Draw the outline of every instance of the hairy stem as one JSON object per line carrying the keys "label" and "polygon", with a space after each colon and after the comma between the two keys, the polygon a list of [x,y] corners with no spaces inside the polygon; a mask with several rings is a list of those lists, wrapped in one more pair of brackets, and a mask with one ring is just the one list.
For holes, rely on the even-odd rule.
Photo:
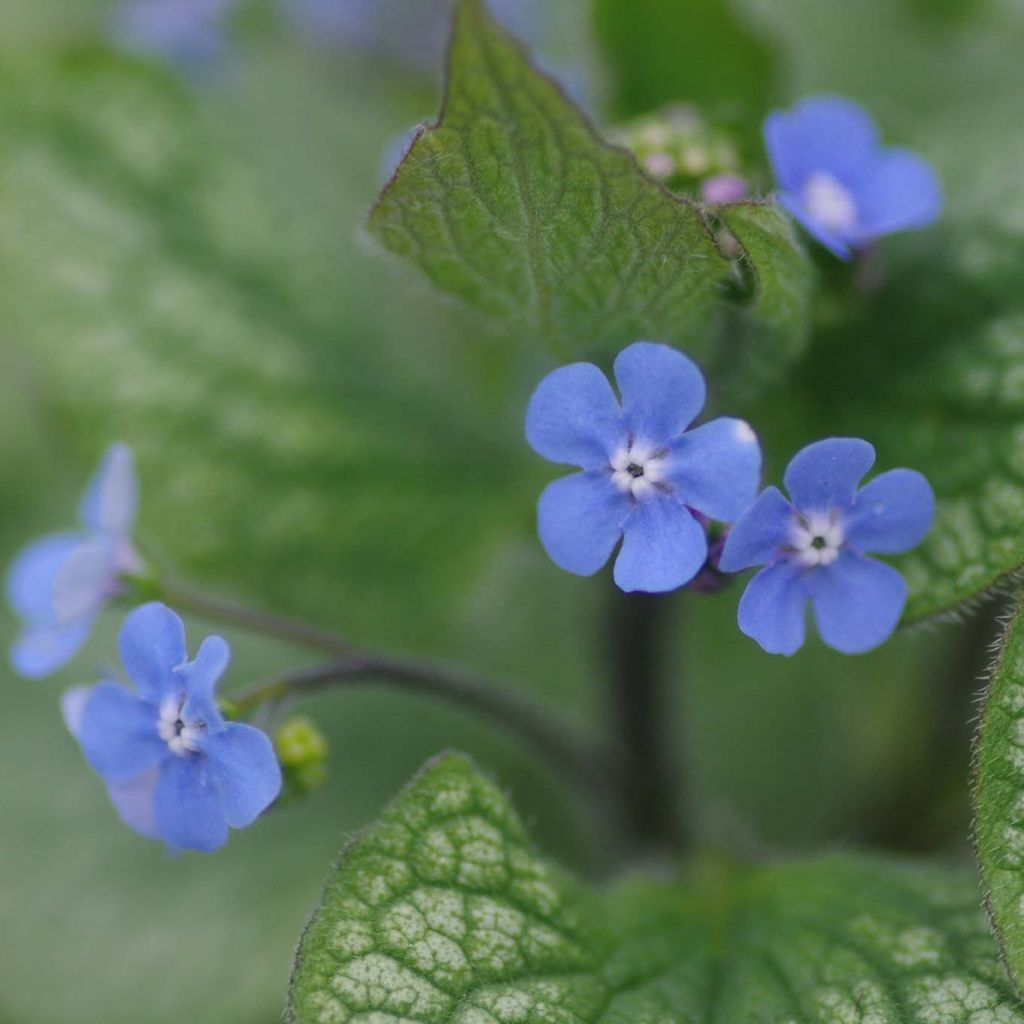
{"label": "hairy stem", "polygon": [[175,583],[162,583],[160,587],[160,598],[177,610],[190,612],[244,628],[253,632],[270,635],[296,645],[316,649],[334,656],[344,656],[353,652],[353,645],[346,639],[330,632],[321,630],[304,623],[259,610],[235,604],[191,589]]}
{"label": "hairy stem", "polygon": [[686,835],[679,813],[675,766],[678,744],[671,731],[671,714],[666,691],[666,625],[669,598],[663,595],[626,594],[616,590],[611,601],[610,644],[610,726],[620,745],[620,769],[617,774],[619,814],[623,828],[631,843],[639,849],[676,851],[685,845]]}
{"label": "hairy stem", "polygon": [[557,720],[548,712],[509,690],[501,688],[461,668],[378,653],[360,652],[332,662],[288,672],[232,695],[231,699],[242,713],[250,711],[267,701],[312,695],[328,689],[346,687],[372,682],[398,687],[422,695],[435,696],[471,709],[516,735],[546,757],[574,781],[590,790],[603,791],[607,783],[608,757],[596,745],[575,733],[571,726]]}

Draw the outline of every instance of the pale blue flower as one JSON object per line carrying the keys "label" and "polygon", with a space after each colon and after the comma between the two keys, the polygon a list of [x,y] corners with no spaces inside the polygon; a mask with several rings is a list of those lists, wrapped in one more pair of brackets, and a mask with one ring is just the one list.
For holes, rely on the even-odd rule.
{"label": "pale blue flower", "polygon": [[121,576],[140,571],[143,566],[131,538],[138,510],[138,490],[131,450],[121,443],[108,449],[79,506],[81,529],[42,537],[24,548],[16,557],[6,577],[6,591],[9,603],[23,625],[20,635],[10,651],[12,665],[19,674],[32,679],[48,675],[64,665],[84,644],[101,609],[122,590]]}
{"label": "pale blue flower", "polygon": [[921,542],[933,522],[935,501],[932,489],[920,472],[896,468],[880,475],[858,490],[860,481],[874,463],[875,451],[867,441],[850,438],[832,438],[806,446],[790,461],[784,478],[791,502],[775,487],[767,488],[730,531],[720,561],[721,570],[732,573],[754,566],[767,566],[749,582],[739,606],[739,628],[769,652],[791,655],[804,643],[806,604],[811,604],[823,642],[844,653],[860,653],[876,647],[889,637],[900,620],[906,599],[906,585],[899,571],[867,555],[905,552]]}
{"label": "pale blue flower", "polygon": [[621,405],[604,374],[593,364],[577,363],[555,370],[540,383],[530,401],[526,417],[526,436],[533,449],[551,461],[579,466],[583,471],[555,481],[544,490],[538,505],[538,533],[547,553],[558,566],[577,575],[592,575],[604,565],[621,538],[622,546],[614,566],[614,580],[622,590],[658,592],[676,589],[691,580],[704,565],[708,551],[705,529],[692,512],[725,522],[735,520],[756,497],[762,456],[752,429],[742,420],[721,418],[687,430],[705,403],[705,383],[699,369],[688,357],[665,345],[638,341],[620,353],[613,364]]}
{"label": "pale blue flower", "polygon": [[119,637],[121,661],[135,689],[110,681],[69,691],[62,700],[65,720],[88,762],[107,784],[109,795],[124,823],[145,837],[162,840],[171,849],[214,851],[226,843],[229,829],[249,826],[279,796],[282,775],[271,741],[262,731],[246,724],[225,721],[216,701],[215,689],[230,660],[229,646],[218,636],[205,639],[193,661],[188,660],[183,622],[173,611],[157,601],[133,610],[126,619]]}
{"label": "pale blue flower", "polygon": [[933,167],[922,158],[906,150],[882,146],[877,128],[869,114],[853,101],[831,96],[816,96],[802,100],[789,111],[773,111],[764,122],[764,136],[772,168],[780,188],[779,201],[817,239],[844,260],[882,235],[928,226],[940,216],[942,205],[941,185]]}

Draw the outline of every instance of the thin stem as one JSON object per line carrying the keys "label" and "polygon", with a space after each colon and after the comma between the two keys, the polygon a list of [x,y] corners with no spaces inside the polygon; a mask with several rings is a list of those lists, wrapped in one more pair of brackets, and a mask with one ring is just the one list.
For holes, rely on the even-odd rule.
{"label": "thin stem", "polygon": [[178,610],[187,611],[242,627],[252,632],[268,634],[296,645],[313,648],[335,656],[346,656],[354,651],[353,645],[345,638],[298,621],[212,597],[176,583],[160,583],[161,598]]}
{"label": "thin stem", "polygon": [[555,720],[549,713],[518,696],[460,668],[375,653],[352,653],[341,660],[288,672],[233,695],[231,699],[241,711],[248,711],[264,702],[312,695],[331,688],[352,686],[374,681],[406,689],[419,694],[438,696],[476,711],[517,735],[568,773],[573,780],[591,790],[597,786],[601,792],[607,783],[608,757],[591,742],[575,734],[571,727]]}
{"label": "thin stem", "polygon": [[679,814],[674,755],[678,745],[670,730],[671,715],[667,704],[664,671],[666,661],[665,626],[669,599],[663,595],[627,594],[615,590],[611,604],[610,645],[610,697],[611,731],[620,738],[619,812],[624,828],[636,847],[676,851],[685,845],[685,831]]}

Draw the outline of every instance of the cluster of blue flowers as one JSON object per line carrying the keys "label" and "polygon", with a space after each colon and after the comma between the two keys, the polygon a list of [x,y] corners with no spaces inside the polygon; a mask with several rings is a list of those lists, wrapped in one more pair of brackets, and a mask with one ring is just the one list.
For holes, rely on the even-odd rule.
{"label": "cluster of blue flowers", "polygon": [[[906,602],[906,583],[894,568],[867,555],[903,553],[920,543],[932,524],[935,500],[927,480],[912,469],[893,469],[860,486],[875,460],[874,449],[864,440],[830,437],[798,451],[784,473],[788,499],[773,485],[760,491],[762,458],[757,436],[744,420],[721,417],[692,428],[706,401],[705,379],[690,358],[662,344],[640,341],[624,349],[613,363],[617,393],[597,366],[580,362],[555,370],[540,383],[528,404],[526,438],[539,455],[580,470],[548,485],[537,504],[538,534],[553,562],[570,573],[586,576],[601,570],[618,546],[613,579],[623,591],[667,592],[685,586],[705,590],[707,578],[760,566],[739,601],[739,628],[769,652],[791,655],[804,643],[806,608],[811,605],[823,642],[845,654],[869,651],[892,635]],[[252,726],[225,720],[214,691],[231,658],[224,640],[209,636],[189,661],[182,619],[161,603],[148,603],[130,612],[120,634],[121,663],[134,688],[110,680],[68,691],[63,700],[64,719],[126,825],[175,849],[214,850],[226,842],[229,828],[245,828],[278,799],[282,773],[269,737]],[[924,226],[937,218],[943,197],[933,169],[912,153],[882,147],[870,117],[859,106],[836,97],[814,97],[768,117],[763,130],[782,205],[835,255],[846,259],[889,232]],[[55,672],[83,646],[99,613],[147,571],[133,538],[140,498],[131,451],[123,444],[108,450],[80,505],[78,529],[42,537],[19,553],[6,578],[7,597],[23,626],[10,656],[17,672],[33,679]],[[199,67],[220,55],[222,25],[235,0],[135,0],[122,9],[117,32],[125,42]],[[350,34],[362,29],[373,5],[294,0],[306,17],[336,17],[335,29]]]}
{"label": "cluster of blue flowers", "polygon": [[889,470],[858,490],[876,455],[867,441],[832,437],[798,451],[784,474],[790,502],[773,486],[758,494],[762,457],[754,431],[744,421],[722,417],[688,430],[704,404],[706,385],[691,359],[666,345],[638,341],[621,352],[613,365],[621,403],[603,373],[594,364],[576,363],[551,372],[534,391],[526,414],[526,436],[533,449],[551,461],[578,466],[581,471],[550,483],[538,502],[538,531],[544,548],[559,567],[584,577],[599,571],[622,539],[614,570],[615,583],[625,591],[666,592],[693,582],[709,560],[705,520],[734,524],[712,568],[726,573],[765,565],[748,585],[739,606],[739,628],[771,653],[792,654],[803,645],[805,605],[811,603],[823,641],[843,653],[861,653],[880,645],[897,627],[906,599],[906,585],[897,570],[865,554],[904,552],[919,544],[931,526],[935,501],[930,485],[920,473],[906,469]]}

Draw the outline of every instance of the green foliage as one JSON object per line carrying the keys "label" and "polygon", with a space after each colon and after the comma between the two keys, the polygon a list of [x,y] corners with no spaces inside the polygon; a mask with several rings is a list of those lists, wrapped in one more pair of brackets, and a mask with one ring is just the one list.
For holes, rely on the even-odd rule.
{"label": "green foliage", "polygon": [[975,810],[975,842],[990,915],[1002,948],[1006,965],[1018,988],[1024,988],[1024,609],[1018,607],[1006,630],[985,699],[975,746],[974,804]]}
{"label": "green foliage", "polygon": [[1024,1019],[1001,971],[971,878],[918,865],[845,857],[761,869],[708,863],[676,881],[628,880],[606,891],[585,888],[533,852],[519,819],[499,789],[462,757],[449,754],[429,764],[380,818],[344,852],[301,941],[292,980],[290,1019],[298,1024],[336,1024],[356,1020],[522,1024],[570,1020],[608,1024],[793,1022],[899,1024],[1016,1024]]}
{"label": "green foliage", "polygon": [[705,109],[743,121],[748,128],[755,129],[772,102],[778,98],[778,55],[742,21],[732,0],[635,0],[629,4],[618,0],[593,0],[595,29],[613,72],[613,106],[619,117],[645,113],[663,104],[682,101],[698,103]]}
{"label": "green foliage", "polygon": [[[438,125],[423,130],[369,218],[369,229],[388,249],[418,266],[436,286],[491,314],[522,341],[543,340],[565,356],[603,350],[646,336],[682,345],[700,362],[715,362],[720,341],[713,329],[718,293],[732,266],[715,243],[701,208],[666,192],[643,175],[630,155],[603,142],[557,87],[532,67],[523,52],[488,16],[480,0],[463,0],[457,11],[446,98]],[[799,347],[802,325],[791,320],[788,335],[773,346],[772,358],[783,365]],[[786,267],[803,260],[794,249]],[[747,255],[756,263],[760,251],[753,246]],[[787,286],[808,282],[802,273]],[[775,245],[784,247],[786,236],[779,234]]]}

